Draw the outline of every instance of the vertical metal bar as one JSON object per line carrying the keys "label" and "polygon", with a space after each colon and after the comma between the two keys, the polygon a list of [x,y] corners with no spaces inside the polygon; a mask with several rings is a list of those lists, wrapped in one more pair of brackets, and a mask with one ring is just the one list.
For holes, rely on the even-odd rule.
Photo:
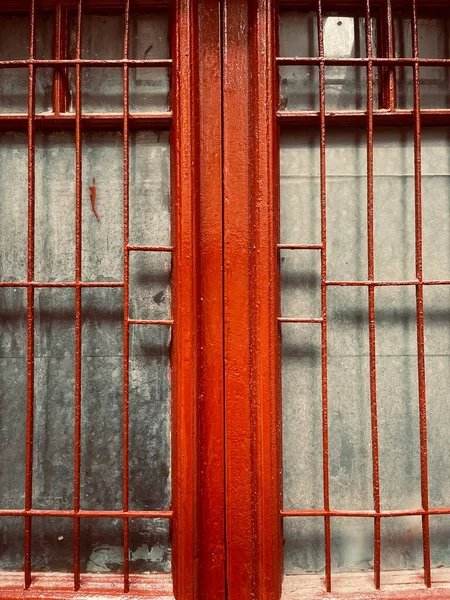
{"label": "vertical metal bar", "polygon": [[[430,546],[428,484],[427,428],[425,367],[424,334],[423,291],[422,238],[422,200],[421,177],[421,126],[420,103],[420,67],[416,61],[413,68],[414,102],[413,112],[414,116],[414,161],[415,183],[415,246],[416,278],[418,282],[416,286],[417,351],[418,357],[419,422],[420,432],[421,499],[423,509],[425,513],[422,517],[423,551],[424,561],[424,580],[427,587],[431,587]],[[419,56],[418,26],[417,19],[417,0],[412,0],[412,24],[413,56],[416,60]]]}
{"label": "vertical metal bar", "polygon": [[[123,70],[123,175],[124,197],[123,216],[124,270],[124,286],[123,345],[123,512],[129,511],[129,321],[129,252],[128,248],[129,242],[129,72],[128,65],[124,63]],[[129,520],[124,518],[123,522],[124,564],[124,592],[129,592]],[[129,49],[130,0],[126,0],[124,31],[124,59],[128,59]]]}
{"label": "vertical metal bar", "polygon": [[[389,58],[395,58],[394,31],[394,21],[392,4],[392,0],[386,0],[381,7],[381,13],[382,21],[380,25],[381,33],[381,44],[383,55]],[[381,66],[382,79],[381,81],[382,91],[381,95],[382,99],[383,107],[392,111],[396,110],[396,67],[392,65]]]}
{"label": "vertical metal bar", "polygon": [[[326,137],[325,114],[325,65],[323,60],[324,56],[324,31],[322,7],[322,1],[318,0],[317,5],[318,39],[319,56],[321,60],[319,66],[320,123],[320,175],[321,235],[321,315],[322,319],[321,328],[321,353],[322,375],[322,425],[323,447],[323,481],[324,509],[326,513],[330,510],[329,471],[328,408],[327,348],[327,290],[326,281],[327,277],[326,220]],[[325,579],[327,592],[331,592],[331,520],[327,514],[324,518],[325,548]]]}
{"label": "vertical metal bar", "polygon": [[[67,35],[67,11],[62,6],[61,0],[57,0],[55,11],[54,44],[54,50],[53,57],[57,60],[65,58],[65,50]],[[59,67],[54,70],[53,75],[53,110],[56,116],[66,111],[66,99],[67,95],[66,76],[67,69],[64,67]]]}
{"label": "vertical metal bar", "polygon": [[[368,246],[368,281],[374,280],[374,183],[373,160],[373,65],[372,33],[371,20],[370,0],[366,0],[365,30],[366,34],[366,50],[368,59],[367,68],[367,224]],[[371,415],[372,468],[374,511],[380,513],[379,457],[376,376],[376,349],[375,326],[375,289],[373,285],[368,285],[369,332],[370,391]],[[381,522],[380,517],[374,517],[374,578],[376,590],[380,588],[381,570]]]}
{"label": "vertical metal bar", "polygon": [[[27,403],[26,436],[25,494],[25,509],[29,511],[32,507],[33,451],[34,403],[34,286],[28,285],[27,290]],[[31,63],[28,68],[28,215],[27,250],[28,254],[27,261],[27,278],[28,284],[34,280],[35,242],[34,238],[35,234],[35,68]],[[31,516],[25,516],[24,553],[24,581],[26,590],[31,586],[31,549],[32,527]],[[35,34],[35,0],[31,0],[30,17],[29,56],[32,60],[35,56],[36,39]]]}
{"label": "vertical metal bar", "polygon": [[[81,286],[76,286],[75,291],[75,403],[74,426],[74,509],[76,514],[80,509],[80,483],[81,461],[81,355],[82,351],[81,342]],[[80,283],[82,275],[82,136],[82,125],[81,76],[81,66],[77,63],[75,74],[75,135],[76,157],[76,211],[75,254],[75,282]],[[80,520],[77,514],[74,518],[74,589],[78,590],[80,586]],[[77,17],[76,50],[76,58],[81,59],[82,17],[82,0],[78,0]]]}

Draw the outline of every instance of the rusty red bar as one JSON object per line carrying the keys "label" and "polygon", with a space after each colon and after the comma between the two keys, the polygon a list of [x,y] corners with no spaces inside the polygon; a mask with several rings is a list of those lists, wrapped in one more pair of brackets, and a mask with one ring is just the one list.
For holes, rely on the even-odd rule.
{"label": "rusty red bar", "polygon": [[174,248],[173,246],[146,246],[132,245],[128,245],[126,248],[127,251],[135,251],[142,252],[140,251],[155,252],[171,252],[175,249]]}
{"label": "rusty red bar", "polygon": [[416,279],[412,280],[387,281],[377,280],[372,281],[368,280],[364,281],[327,281],[326,286],[356,286],[354,287],[363,286],[388,287],[393,286],[419,286],[417,285],[423,286],[450,285],[450,280],[423,280]]}
{"label": "rusty red bar", "polygon": [[[392,0],[386,0],[386,5],[385,9],[386,13],[386,50],[388,58],[395,58],[394,33],[394,23],[392,5]],[[391,110],[395,110],[397,105],[396,82],[396,78],[395,69],[389,68],[387,76],[388,78],[387,84],[388,88],[387,93],[387,107]]]}
{"label": "rusty red bar", "polygon": [[32,509],[28,510],[16,509],[0,509],[0,517],[58,517],[73,518],[76,516],[82,518],[118,518],[131,519],[135,518],[158,519],[171,519],[173,516],[173,512],[169,510],[164,511],[145,511],[133,510],[129,511],[111,510],[85,510],[81,509],[76,512],[72,510],[44,509]]}
{"label": "rusty red bar", "polygon": [[327,268],[327,241],[326,218],[327,209],[326,204],[326,136],[325,113],[325,73],[324,50],[324,29],[322,9],[322,0],[317,0],[318,47],[320,59],[319,68],[320,125],[320,177],[321,237],[321,351],[322,377],[322,427],[323,449],[323,499],[325,513],[324,517],[325,555],[325,582],[327,592],[331,592],[331,521],[328,512],[330,508],[329,469],[328,411],[327,347],[327,288],[326,284]]}
{"label": "rusty red bar", "polygon": [[[112,10],[123,9],[124,4],[124,0],[88,0],[86,7],[101,10]],[[9,12],[28,12],[30,5],[29,0],[1,0],[2,10]],[[169,8],[171,4],[171,0],[133,0],[133,8],[138,10],[142,9],[147,10],[150,8]],[[40,9],[50,9],[54,7],[57,0],[40,0],[39,5]],[[65,8],[77,9],[77,0],[62,0],[63,4]]]}
{"label": "rusty red bar", "polygon": [[85,288],[122,287],[125,285],[121,282],[25,282],[22,281],[18,282],[0,282],[0,287],[19,287],[42,288],[74,288],[78,287]]}
{"label": "rusty red bar", "polygon": [[[373,89],[372,34],[370,0],[366,0],[365,28],[366,38],[366,50],[369,61],[367,65],[367,161],[367,236],[368,278],[373,281],[375,277],[374,268],[374,150],[373,127]],[[380,513],[380,494],[377,405],[375,315],[375,287],[371,284],[368,288],[369,334],[370,391],[371,419],[372,465],[373,499],[375,512]],[[375,517],[374,522],[374,580],[376,589],[380,589],[381,571],[381,522],[379,517]]]}
{"label": "rusty red bar", "polygon": [[[320,121],[320,112],[316,111],[277,111],[277,117],[281,126],[298,125],[305,127],[311,126],[316,127]],[[413,125],[413,111],[400,109],[393,111],[378,109],[373,111],[374,124],[378,125],[393,126]],[[354,111],[340,111],[326,112],[326,122],[333,126],[339,127],[356,126],[365,126],[367,115],[365,110],[358,110]],[[450,125],[450,111],[447,109],[421,109],[422,126]]]}
{"label": "rusty red bar", "polygon": [[[66,25],[66,17],[67,13],[62,6],[61,0],[57,0],[55,8],[54,43],[54,57],[57,61],[65,57]],[[54,113],[58,115],[66,110],[66,103],[67,89],[65,81],[65,69],[54,69],[53,78],[53,105]]]}
{"label": "rusty red bar", "polygon": [[[416,288],[417,351],[418,357],[419,422],[420,434],[421,503],[425,513],[422,517],[423,551],[424,563],[424,578],[426,587],[431,587],[431,567],[429,517],[427,513],[429,508],[428,493],[428,465],[426,395],[425,366],[424,333],[423,294],[422,235],[422,204],[421,159],[421,130],[420,107],[420,70],[419,63],[415,62],[414,67],[414,153],[415,210],[415,243],[416,265],[416,277],[418,281]],[[416,0],[412,0],[412,27],[413,55],[416,59],[419,55],[419,48]]]}
{"label": "rusty red bar", "polygon": [[[129,242],[129,74],[128,63],[123,65],[123,185],[124,192],[123,205],[123,223],[124,263],[123,267],[124,277],[123,306],[124,310],[123,321],[123,486],[123,511],[127,512],[129,508],[129,254],[128,250]],[[123,519],[123,589],[126,594],[129,590],[129,519]],[[125,10],[123,51],[125,62],[128,58],[129,46],[130,0],[126,0]]]}
{"label": "rusty red bar", "polygon": [[288,250],[322,250],[324,245],[320,244],[277,244],[277,248],[283,250],[283,249]]}
{"label": "rusty red bar", "polygon": [[[73,571],[75,592],[80,588],[80,520],[77,514],[80,509],[80,484],[81,462],[81,375],[82,363],[81,316],[82,310],[81,287],[77,286],[75,290],[75,403],[74,426],[74,524],[73,543],[74,565]],[[81,67],[78,63],[75,68],[75,144],[76,164],[75,199],[76,203],[75,220],[75,282],[80,282],[82,277],[82,127],[81,116],[82,110]],[[82,18],[82,0],[78,0],[77,15],[76,48],[76,57],[81,58]]]}
{"label": "rusty red bar", "polygon": [[[34,288],[28,285],[27,292],[27,400],[25,478],[25,510],[30,510],[32,506],[33,487],[33,438],[34,416]],[[35,126],[34,120],[35,106],[35,68],[31,63],[28,68],[28,221],[27,244],[28,248],[27,267],[27,277],[28,283],[34,279],[35,245]],[[25,518],[24,547],[24,580],[25,590],[31,586],[31,551],[32,523],[31,516],[27,514]],[[30,33],[29,52],[30,60],[34,58],[36,46],[35,31],[35,0],[31,0],[30,17]]]}
{"label": "rusty red bar", "polygon": [[[295,7],[304,9],[306,7],[312,8],[314,5],[312,0],[279,0],[279,8],[291,8]],[[323,0],[323,4],[326,8],[335,9],[339,4],[345,6],[346,8],[351,7],[355,7],[359,8],[361,5],[361,0],[344,0],[344,2],[339,2],[336,0]],[[418,0],[417,5],[429,8],[430,4],[434,7],[444,6],[448,8],[448,0]],[[394,5],[397,7],[411,6],[411,0],[394,0]],[[386,0],[372,0],[372,5],[379,6]]]}
{"label": "rusty red bar", "polygon": [[173,320],[164,320],[138,319],[128,319],[127,321],[129,325],[160,325],[171,326],[175,323],[174,322]]}
{"label": "rusty red bar", "polygon": [[[172,115],[170,110],[162,113],[142,114],[130,114],[129,119],[130,128],[143,130],[148,128],[159,129],[164,129],[169,127],[172,122]],[[98,113],[93,114],[82,114],[82,121],[83,129],[102,129],[121,130],[123,126],[123,113],[108,113],[104,114]],[[35,115],[35,127],[41,129],[50,129],[51,131],[66,130],[70,130],[75,128],[75,118],[74,114],[67,113],[63,114],[41,114]],[[0,128],[10,130],[26,130],[27,126],[27,114],[4,114],[0,115]]]}
{"label": "rusty red bar", "polygon": [[285,518],[310,517],[323,517],[328,515],[332,517],[344,517],[367,518],[388,518],[412,516],[445,515],[450,514],[450,507],[441,507],[439,508],[430,508],[426,511],[422,509],[412,509],[385,511],[378,512],[371,510],[351,510],[331,509],[328,511],[318,509],[284,510],[280,512],[281,516]]}
{"label": "rusty red bar", "polygon": [[[347,58],[325,57],[323,59],[320,57],[276,57],[277,66],[313,65],[318,66],[322,63],[327,66],[358,66],[363,67],[370,63],[368,58]],[[372,57],[370,61],[375,65],[415,66],[413,65],[432,66],[450,66],[450,58],[426,58],[390,57]],[[0,67],[3,65],[0,61]]]}
{"label": "rusty red bar", "polygon": [[0,61],[0,68],[15,68],[26,67],[31,65],[43,67],[52,67],[59,66],[74,67],[78,66],[91,67],[115,67],[119,68],[125,65],[138,68],[143,67],[151,68],[164,67],[172,67],[172,59],[116,59],[118,60],[105,59],[101,60],[97,59],[86,59],[76,58],[74,59],[34,59],[12,60],[4,60]]}
{"label": "rusty red bar", "polygon": [[296,323],[305,324],[316,323],[318,324],[323,323],[323,318],[298,318],[282,317],[278,317],[278,322],[281,323]]}

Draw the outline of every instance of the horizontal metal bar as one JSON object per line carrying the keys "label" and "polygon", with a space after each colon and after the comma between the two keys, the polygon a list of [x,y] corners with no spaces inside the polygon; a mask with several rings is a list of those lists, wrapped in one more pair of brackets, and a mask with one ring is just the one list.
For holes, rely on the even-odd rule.
{"label": "horizontal metal bar", "polygon": [[[320,111],[285,111],[278,110],[277,115],[278,121],[281,126],[289,125],[316,126],[320,124]],[[343,126],[365,126],[367,121],[367,111],[363,110],[353,111],[347,111],[330,111],[325,113],[325,119],[328,125]],[[398,110],[394,111],[384,110],[373,110],[373,121],[374,125],[396,126],[413,124],[414,114],[412,110]],[[426,109],[420,111],[421,121],[422,125],[428,126],[439,125],[446,125],[450,124],[450,110],[446,109]]]}
{"label": "horizontal metal bar", "polygon": [[[169,111],[163,113],[129,114],[129,129],[142,129],[146,128],[161,129],[165,129],[170,128],[172,121],[172,113]],[[83,114],[81,120],[83,129],[123,129],[123,113],[98,113],[96,114]],[[64,130],[75,129],[76,120],[75,114],[69,113],[62,114],[48,114],[36,115],[34,122],[37,129]],[[27,126],[27,114],[2,114],[0,117],[0,129],[5,130],[26,130]]]}
{"label": "horizontal metal bar", "polygon": [[[450,67],[450,58],[424,58],[402,57],[374,57],[370,58],[364,57],[277,57],[276,62],[278,66],[318,66],[323,63],[326,66],[356,66],[365,67],[370,63],[376,66],[383,65],[406,66],[413,66],[417,64],[421,66]],[[0,67],[3,62],[7,63],[8,61],[0,61]]]}
{"label": "horizontal metal bar", "polygon": [[32,509],[28,510],[22,509],[0,509],[0,517],[59,517],[64,518],[68,517],[72,518],[76,516],[82,518],[125,518],[129,519],[136,518],[152,518],[171,519],[173,515],[173,511],[146,511],[132,510],[128,511],[112,510],[81,510],[77,511],[71,510],[45,509]]}
{"label": "horizontal metal bar", "polygon": [[[124,0],[83,0],[83,9],[87,11],[92,10],[119,10],[123,11],[124,7]],[[8,12],[29,12],[30,8],[30,0],[1,0],[1,10]],[[166,8],[170,8],[171,4],[171,0],[133,0],[133,12],[143,9]],[[55,8],[58,0],[40,0],[38,7],[41,10]],[[77,0],[60,0],[62,8],[66,8],[77,9]]]}
{"label": "horizontal metal bar", "polygon": [[368,518],[387,518],[428,515],[432,516],[441,515],[446,515],[450,514],[450,507],[444,507],[440,508],[430,508],[426,511],[421,508],[417,509],[412,509],[385,511],[381,511],[377,512],[372,510],[356,510],[334,509],[327,511],[322,509],[302,510],[280,510],[280,516],[284,518],[320,517],[325,517]]}
{"label": "horizontal metal bar", "polygon": [[22,281],[16,282],[2,282],[0,284],[0,288],[11,288],[20,287],[25,288],[29,287],[34,288],[112,288],[123,287],[123,282],[33,282],[35,281],[27,282]]}
{"label": "horizontal metal bar", "polygon": [[149,68],[170,68],[172,65],[172,59],[168,58],[160,59],[120,59],[53,59],[28,59],[6,60],[0,60],[0,69],[17,68],[25,68],[31,65],[38,67],[57,67],[62,66],[69,67],[79,65],[83,67],[114,67],[121,68],[125,65],[138,68],[144,67]]}
{"label": "horizontal metal bar", "polygon": [[326,286],[338,286],[361,287],[368,287],[372,286],[377,287],[404,286],[412,286],[423,285],[427,286],[444,285],[450,285],[450,280],[417,280],[391,281],[374,281],[376,280],[368,281],[327,281]]}
{"label": "horizontal metal bar", "polygon": [[282,317],[278,317],[278,319],[277,319],[279,323],[289,323],[310,324],[310,323],[314,324],[318,323],[319,324],[324,322],[323,318],[298,318]]}
{"label": "horizontal metal bar", "polygon": [[[321,0],[323,8],[336,10],[348,8],[352,7],[362,9],[361,4],[361,0]],[[279,8],[287,8],[292,9],[297,8],[302,10],[309,9],[314,10],[317,5],[317,0],[279,0],[278,3]],[[438,8],[448,7],[448,0],[417,0],[417,6],[426,8],[432,10]],[[410,7],[411,0],[392,0],[392,5],[395,7]],[[382,6],[387,0],[371,0],[371,7],[377,7]],[[361,9],[360,14],[363,14]]]}
{"label": "horizontal metal bar", "polygon": [[139,251],[148,252],[172,252],[174,248],[172,247],[174,246],[145,246],[133,245],[129,245],[125,248],[129,251],[134,251],[141,252]]}
{"label": "horizontal metal bar", "polygon": [[128,319],[128,324],[131,325],[158,325],[171,326],[175,323],[174,322],[173,320],[156,320],[136,319]]}
{"label": "horizontal metal bar", "polygon": [[281,250],[320,250],[324,247],[323,246],[322,244],[277,244],[277,248]]}

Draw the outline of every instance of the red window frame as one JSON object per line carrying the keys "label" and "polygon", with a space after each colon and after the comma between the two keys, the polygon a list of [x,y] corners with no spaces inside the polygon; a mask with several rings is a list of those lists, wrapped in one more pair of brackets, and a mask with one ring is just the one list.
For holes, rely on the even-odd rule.
{"label": "red window frame", "polygon": [[[240,571],[251,570],[247,593],[259,598],[279,600],[283,576],[282,555],[283,538],[282,521],[292,517],[323,517],[325,537],[325,574],[321,591],[301,587],[301,577],[289,598],[298,599],[325,597],[333,589],[333,598],[426,598],[433,594],[440,598],[450,598],[450,589],[437,583],[432,585],[431,576],[428,520],[431,514],[449,514],[449,507],[431,509],[428,505],[426,407],[424,370],[423,285],[448,285],[447,281],[423,281],[421,266],[421,191],[420,150],[421,128],[428,125],[449,125],[449,109],[424,110],[420,108],[418,41],[417,30],[417,9],[435,12],[448,7],[448,2],[412,0],[312,0],[259,0],[250,11],[247,34],[250,51],[243,59],[251,72],[251,91],[254,104],[248,142],[232,160],[236,163],[250,161],[253,176],[242,175],[240,185],[236,185],[236,203],[225,208],[225,234],[237,227],[240,219],[248,219],[240,232],[243,237],[241,251],[249,247],[250,260],[239,286],[247,282],[249,310],[246,323],[252,363],[248,380],[247,403],[252,407],[241,429],[249,432],[249,472],[238,471],[239,453],[229,444],[226,459],[232,461],[234,480],[239,479],[248,499],[248,510],[253,514],[252,527],[253,545],[245,556],[246,562]],[[416,279],[409,283],[416,287],[419,366],[418,370],[422,491],[422,508],[416,511],[381,512],[377,490],[378,454],[375,365],[374,291],[373,246],[373,128],[380,124],[413,127],[415,141]],[[369,277],[358,284],[368,288],[373,461],[374,471],[374,510],[365,512],[334,510],[330,504],[328,481],[328,415],[326,361],[326,290],[329,285],[355,285],[350,282],[329,282],[326,278],[326,191],[325,146],[326,131],[329,126],[352,126],[367,127],[368,182],[367,196]],[[322,431],[324,486],[324,510],[282,510],[281,450],[280,325],[284,322],[315,322],[322,332]],[[283,245],[279,243],[278,225],[279,205],[279,132],[282,127],[313,127],[320,132],[321,226],[321,242],[317,245]],[[326,64],[348,64],[340,59],[327,59],[324,55],[322,25],[322,9],[364,12],[368,24],[373,10],[380,10],[382,45],[385,59],[354,59],[355,64],[367,65],[367,110],[326,112],[324,97],[324,68]],[[421,587],[407,585],[389,586],[389,574],[385,572],[380,583],[380,522],[382,518],[406,515],[422,516],[424,549],[424,576]],[[341,579],[338,592],[332,586],[330,520],[332,516],[373,517],[375,530],[374,543],[375,570],[373,588],[360,588],[358,579],[351,574]],[[289,319],[281,316],[280,303],[278,251],[287,248],[297,251],[314,249],[321,253],[321,282],[322,314],[320,319]],[[319,58],[281,58],[277,55],[278,41],[278,13],[285,8],[317,10],[319,27]],[[316,64],[319,68],[319,111],[279,111],[278,65]],[[410,12],[413,29],[413,59],[395,58],[392,34],[393,6]],[[410,110],[395,109],[396,95],[394,75],[388,65],[409,64],[414,68],[414,107]],[[380,109],[373,109],[373,81],[370,75],[377,65],[381,65],[382,91]],[[233,394],[227,394],[228,425],[232,428],[240,399],[234,404]],[[238,256],[225,248],[225,268],[230,267]],[[239,364],[238,351],[230,342],[228,348],[235,367]],[[227,531],[227,538],[245,535],[244,529]],[[450,59],[433,60],[429,64],[449,65]],[[233,598],[238,598],[239,581],[237,577]],[[369,49],[370,31],[366,27],[366,44]],[[230,291],[225,287],[226,308]],[[235,86],[242,73],[240,69],[236,74]],[[236,216],[245,199],[247,206]],[[238,345],[240,336],[236,333],[234,343]],[[240,557],[233,564],[238,570]],[[228,176],[237,178],[235,170]],[[237,307],[233,319],[239,318]],[[236,121],[231,131],[238,130]],[[239,126],[245,127],[243,117]],[[230,288],[236,284],[230,280]]]}
{"label": "red window frame", "polygon": [[[200,595],[221,598],[225,589],[223,553],[223,455],[222,324],[222,219],[215,217],[222,198],[220,180],[215,184],[214,177],[220,173],[221,163],[215,160],[221,139],[203,144],[200,156],[200,136],[210,139],[211,130],[221,131],[220,93],[199,82],[199,72],[219,68],[220,54],[216,29],[206,6],[199,10],[190,0],[41,0],[5,0],[0,8],[2,13],[31,14],[30,58],[20,62],[29,69],[28,115],[0,115],[0,129],[28,131],[28,277],[26,282],[15,282],[28,289],[27,473],[25,506],[23,510],[1,510],[0,515],[25,517],[25,564],[23,573],[1,573],[0,598],[22,598],[135,597],[173,597],[194,600]],[[80,291],[82,287],[80,266],[81,236],[81,133],[84,128],[122,130],[124,135],[124,283],[125,296],[124,317],[124,467],[123,484],[125,499],[122,511],[82,511],[79,497],[80,439]],[[77,240],[76,281],[69,283],[76,291],[75,475],[75,501],[73,511],[34,511],[31,500],[33,414],[33,290],[37,286],[33,276],[34,240],[34,132],[40,128],[51,130],[74,129],[76,138],[76,218]],[[171,354],[172,378],[172,506],[170,511],[130,511],[127,500],[128,384],[128,325],[136,322],[127,316],[128,253],[137,250],[171,252],[173,257],[172,287],[173,321],[150,322],[173,327]],[[82,10],[125,10],[125,37],[128,30],[130,6],[133,10],[163,8],[171,11],[172,59],[147,61],[148,66],[165,66],[171,68],[172,112],[157,114],[133,115],[129,113],[127,81],[129,65],[134,63],[125,56],[123,60],[114,61],[124,74],[124,114],[81,114],[80,74],[82,65],[78,41],[76,60],[64,59],[67,10],[75,11],[79,27]],[[172,247],[136,247],[128,245],[128,132],[133,128],[170,128],[172,164]],[[48,65],[76,65],[76,108],[74,114],[64,114],[66,100],[63,79],[56,69],[54,80],[54,115],[36,115],[34,111],[34,81],[36,66],[44,63],[34,58],[34,19],[37,10],[55,10],[56,49]],[[79,574],[79,519],[95,516],[121,517],[124,521],[124,574],[103,577]],[[136,576],[129,573],[128,550],[128,519],[135,517],[166,518],[171,520],[173,593],[169,576]],[[74,570],[72,574],[32,574],[30,547],[32,517],[48,515],[70,517],[74,522]],[[203,222],[215,236],[213,249],[199,239],[199,226]],[[198,48],[199,34],[210,49],[200,62]],[[200,279],[201,266],[211,271],[212,276],[206,280]],[[217,450],[205,451],[213,442],[218,442]],[[208,110],[210,102],[217,103],[217,112]],[[199,319],[206,320],[208,327],[199,328]],[[204,114],[199,127],[198,119],[203,106]],[[200,172],[204,170],[210,174],[201,179]],[[202,363],[208,363],[208,377]],[[210,385],[212,373],[217,379]]]}
{"label": "red window frame", "polygon": [[[244,600],[248,598],[279,600],[282,582],[282,522],[286,511],[282,511],[279,298],[278,234],[279,128],[290,125],[319,127],[323,134],[328,125],[367,125],[369,133],[375,123],[413,124],[419,141],[421,125],[449,123],[450,111],[419,111],[417,101],[413,111],[372,110],[343,114],[326,113],[322,99],[319,112],[285,113],[278,110],[277,66],[290,59],[277,59],[278,13],[280,6],[311,5],[314,1],[286,0],[175,0],[172,8],[173,54],[172,82],[173,114],[142,117],[142,125],[165,126],[172,121],[174,265],[173,430],[173,566],[174,594],[177,600]],[[32,587],[24,591],[13,576],[0,587],[1,598],[80,597],[101,593],[107,596],[117,593],[124,579],[112,578],[101,591],[87,576],[80,592],[74,591],[67,577],[54,576],[46,590]],[[35,116],[31,107],[28,116],[0,116],[0,128],[26,128],[31,142],[36,127],[101,127],[109,117]],[[383,107],[392,109],[395,96],[390,69],[384,69],[388,93],[383,95]],[[123,597],[166,593],[162,588],[150,590],[139,580]],[[121,0],[85,0],[85,6],[108,9],[124,6]],[[323,1],[323,7],[368,8],[358,0]],[[126,131],[141,120],[124,112],[115,123]],[[30,9],[26,0],[2,2],[2,10]],[[373,598],[404,598],[406,593],[381,591],[370,592]],[[133,0],[133,7],[167,6],[168,1]],[[327,522],[337,513],[328,506],[318,514]],[[425,589],[408,592],[414,598],[428,597]],[[377,523],[384,516],[375,510],[368,514]],[[447,0],[433,0],[433,7],[447,7]],[[41,0],[39,8],[55,6],[52,0]],[[440,598],[450,598],[448,589],[437,589]],[[29,520],[34,513],[28,508],[19,515]],[[77,1],[62,0],[62,5],[77,8]],[[326,440],[327,411],[324,403],[324,444]],[[385,52],[394,52],[386,33]],[[369,302],[375,284],[368,278]],[[370,1],[388,11],[389,3]],[[358,598],[358,592],[349,592],[341,597]],[[420,514],[425,518],[432,512],[426,506]],[[328,562],[326,580],[329,588],[331,570]],[[326,58],[317,59],[322,73]],[[132,514],[124,509],[121,514],[125,520]],[[27,63],[31,75],[34,69],[32,59]],[[413,0],[404,0],[400,4],[410,7]],[[325,173],[322,165],[322,203]],[[368,192],[368,215],[372,198]],[[33,169],[30,153],[30,182]],[[327,329],[323,318],[319,327]]]}

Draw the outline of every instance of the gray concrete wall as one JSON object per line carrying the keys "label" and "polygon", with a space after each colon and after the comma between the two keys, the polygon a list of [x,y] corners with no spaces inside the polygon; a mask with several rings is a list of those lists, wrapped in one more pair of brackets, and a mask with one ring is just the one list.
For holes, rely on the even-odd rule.
{"label": "gray concrete wall", "polygon": [[[368,311],[368,289],[331,287],[328,291],[328,364],[331,507],[338,509],[373,510],[369,382]],[[381,504],[383,510],[420,508],[420,480],[415,287],[375,289],[377,382],[380,452]],[[283,325],[283,404],[284,508],[322,508],[321,350],[320,325]],[[327,133],[327,235],[328,254],[327,279],[360,280],[367,278],[367,199],[366,132],[361,129],[329,129]],[[377,128],[375,133],[374,184],[375,240],[375,279],[403,280],[414,279],[414,206],[413,133],[407,130]],[[450,496],[450,452],[448,447],[450,367],[450,288],[434,287],[425,289],[425,338],[429,447],[430,506],[448,506]],[[294,130],[281,134],[281,243],[320,243],[320,165],[318,132]],[[450,183],[450,132],[446,129],[427,128],[422,132],[423,210],[424,227],[423,266],[425,279],[450,279]],[[283,317],[320,317],[320,253],[316,251],[282,251],[281,264]],[[288,519],[285,523],[285,564],[287,573],[323,569],[323,519]],[[371,568],[373,539],[371,520],[332,519],[333,567],[343,570]],[[382,521],[383,569],[419,568],[422,563],[420,517],[409,517]],[[432,564],[449,564],[449,518],[432,517]]]}
{"label": "gray concrete wall", "polygon": [[[85,289],[82,293],[82,456],[81,502],[83,509],[121,509],[123,345],[123,290],[119,289]],[[35,402],[33,507],[71,509],[73,502],[74,362],[75,339],[74,318],[75,298],[73,289],[36,289],[35,302]],[[170,505],[170,387],[169,366],[170,332],[167,327],[135,326],[131,328],[130,357],[130,509],[167,509]],[[88,281],[123,281],[123,142],[121,133],[91,133],[83,136],[83,280]],[[36,148],[36,281],[69,281],[74,279],[75,239],[74,137],[72,133],[37,134]],[[26,387],[26,291],[22,288],[0,289],[0,456],[0,507],[21,508],[24,503],[24,458]],[[142,132],[130,134],[130,241],[134,244],[168,244],[170,240],[169,139],[167,133]],[[0,277],[3,281],[26,280],[27,178],[27,142],[25,133],[0,134],[0,164],[3,175],[0,181]],[[130,316],[134,318],[170,318],[170,254],[134,254],[131,261]],[[121,568],[122,523],[109,518],[82,521],[82,561],[84,570],[117,570]],[[37,519],[33,531],[34,569],[70,570],[72,557],[72,522],[68,519]],[[133,570],[168,570],[170,563],[170,548],[166,521],[142,521],[131,522],[131,554]],[[20,568],[23,562],[22,521],[2,519],[0,539],[0,568]],[[98,222],[91,209],[89,188],[96,177]]]}

